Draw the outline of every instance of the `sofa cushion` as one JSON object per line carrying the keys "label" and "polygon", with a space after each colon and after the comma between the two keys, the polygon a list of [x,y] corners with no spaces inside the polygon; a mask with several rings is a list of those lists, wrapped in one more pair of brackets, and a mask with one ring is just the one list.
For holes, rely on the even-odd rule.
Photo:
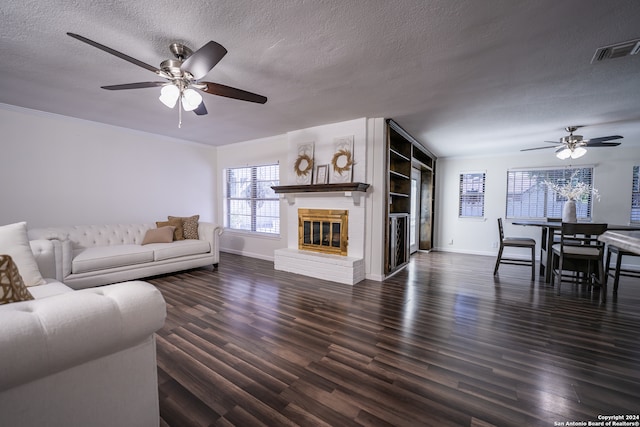
{"label": "sofa cushion", "polygon": [[72,262],[72,273],[80,273],[142,263],[153,261],[154,255],[151,245],[142,246],[138,245],[114,245],[112,246],[102,246],[87,248],[77,252]]}
{"label": "sofa cushion", "polygon": [[184,256],[201,254],[210,252],[211,248],[209,243],[205,241],[188,239],[190,240],[175,241],[169,244],[160,244],[150,245],[147,247],[152,247],[154,252],[154,260],[157,261],[179,257]]}
{"label": "sofa cushion", "polygon": [[33,300],[34,298],[26,287],[18,271],[17,267],[9,255],[0,255],[0,305],[15,302]]}
{"label": "sofa cushion", "polygon": [[52,279],[45,278],[45,284],[40,285],[28,288],[30,292],[35,299],[40,299],[49,297],[69,292],[73,292],[73,289],[62,283],[56,280]]}
{"label": "sofa cushion", "polygon": [[171,226],[164,226],[154,229],[149,229],[146,233],[141,245],[145,245],[153,243],[171,243],[174,239],[174,233],[175,227]]}
{"label": "sofa cushion", "polygon": [[20,275],[23,281],[26,286],[34,286],[45,283],[39,270],[28,240],[26,222],[21,222],[4,226],[0,226],[0,254],[7,254],[11,256],[18,269]]}
{"label": "sofa cushion", "polygon": [[168,220],[176,219],[180,219],[183,224],[183,235],[185,239],[198,239],[198,227],[199,215],[194,215],[190,217],[180,217],[168,216]]}
{"label": "sofa cushion", "polygon": [[171,226],[175,227],[173,236],[173,240],[183,240],[184,238],[183,227],[183,223],[181,219],[175,218],[170,220],[164,221],[156,221],[156,227],[158,228],[167,226]]}

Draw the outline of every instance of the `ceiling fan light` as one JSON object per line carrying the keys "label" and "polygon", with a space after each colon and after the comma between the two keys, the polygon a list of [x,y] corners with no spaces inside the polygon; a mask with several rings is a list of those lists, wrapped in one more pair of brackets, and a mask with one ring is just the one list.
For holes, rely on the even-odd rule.
{"label": "ceiling fan light", "polygon": [[195,109],[200,105],[202,101],[202,97],[196,90],[192,89],[186,89],[183,93],[182,100],[182,104],[185,111],[191,111]]}
{"label": "ceiling fan light", "polygon": [[567,147],[561,147],[556,150],[556,157],[562,160],[564,160],[570,157],[572,153],[572,151]]}
{"label": "ceiling fan light", "polygon": [[170,108],[174,107],[180,95],[180,91],[178,87],[174,85],[170,84],[162,87],[161,92],[159,99],[163,104]]}
{"label": "ceiling fan light", "polygon": [[576,159],[582,157],[587,152],[586,148],[579,146],[581,147],[577,147],[571,152],[571,156],[569,156],[573,159]]}

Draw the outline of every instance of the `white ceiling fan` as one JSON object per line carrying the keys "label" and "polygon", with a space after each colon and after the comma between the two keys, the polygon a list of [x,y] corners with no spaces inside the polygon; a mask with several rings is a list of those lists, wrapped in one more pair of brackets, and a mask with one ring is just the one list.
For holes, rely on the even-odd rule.
{"label": "white ceiling fan", "polygon": [[575,135],[572,133],[582,126],[569,126],[564,129],[570,134],[560,138],[560,145],[554,141],[544,141],[557,145],[553,147],[548,146],[523,149],[519,151],[527,151],[551,148],[556,148],[556,157],[563,160],[568,158],[575,159],[582,157],[587,151],[586,147],[612,147],[620,145],[620,142],[608,142],[623,138],[623,136],[617,135],[608,136],[589,139],[584,139],[582,135]]}
{"label": "white ceiling fan", "polygon": [[222,46],[214,41],[210,41],[195,52],[183,44],[173,42],[169,47],[175,58],[163,61],[158,68],[143,62],[99,43],[77,34],[68,32],[67,35],[152,72],[166,81],[154,81],[102,86],[103,89],[112,90],[122,90],[161,87],[160,101],[169,108],[173,108],[178,102],[179,110],[179,127],[182,121],[182,108],[186,111],[193,111],[197,116],[206,115],[207,111],[200,92],[261,104],[267,103],[267,98],[258,94],[212,82],[200,81],[226,54],[227,50]]}

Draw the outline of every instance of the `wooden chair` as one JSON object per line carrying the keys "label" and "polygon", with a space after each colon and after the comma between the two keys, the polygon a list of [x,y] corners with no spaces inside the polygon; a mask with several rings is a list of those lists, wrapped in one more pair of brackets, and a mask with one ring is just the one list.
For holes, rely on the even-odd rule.
{"label": "wooden chair", "polygon": [[[612,245],[607,245],[607,255],[605,265],[605,282],[607,282],[610,276],[614,279],[614,285],[613,292],[617,293],[619,282],[619,277],[622,276],[640,278],[640,271],[627,269],[623,268],[621,263],[623,256],[639,256],[638,254],[624,250]],[[611,271],[610,266],[611,257],[612,253],[616,255],[615,269]]]}
{"label": "wooden chair", "polygon": [[[498,218],[498,224],[500,240],[499,252],[498,253],[494,270],[494,275],[497,275],[500,264],[526,265],[531,267],[531,280],[535,281],[535,251],[536,243],[534,239],[521,237],[505,237],[503,227],[502,218]],[[530,249],[531,253],[530,259],[512,258],[507,258],[502,256],[505,247],[511,247],[526,248]]]}
{"label": "wooden chair", "polygon": [[[557,278],[559,294],[561,282],[571,278],[575,283],[579,282],[590,285],[597,285],[602,288],[601,297],[602,302],[606,302],[606,284],[604,266],[604,244],[598,240],[598,236],[606,231],[608,224],[598,223],[562,223],[560,242],[553,245],[553,272],[551,280],[552,286]],[[572,275],[565,273],[572,271]]]}

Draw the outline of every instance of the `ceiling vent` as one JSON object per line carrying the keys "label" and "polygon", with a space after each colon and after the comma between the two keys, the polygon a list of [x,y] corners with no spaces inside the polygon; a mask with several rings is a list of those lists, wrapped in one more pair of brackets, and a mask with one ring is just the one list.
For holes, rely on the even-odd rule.
{"label": "ceiling vent", "polygon": [[623,57],[638,54],[640,51],[640,39],[636,39],[608,46],[598,48],[595,53],[590,63],[600,62],[606,60]]}

